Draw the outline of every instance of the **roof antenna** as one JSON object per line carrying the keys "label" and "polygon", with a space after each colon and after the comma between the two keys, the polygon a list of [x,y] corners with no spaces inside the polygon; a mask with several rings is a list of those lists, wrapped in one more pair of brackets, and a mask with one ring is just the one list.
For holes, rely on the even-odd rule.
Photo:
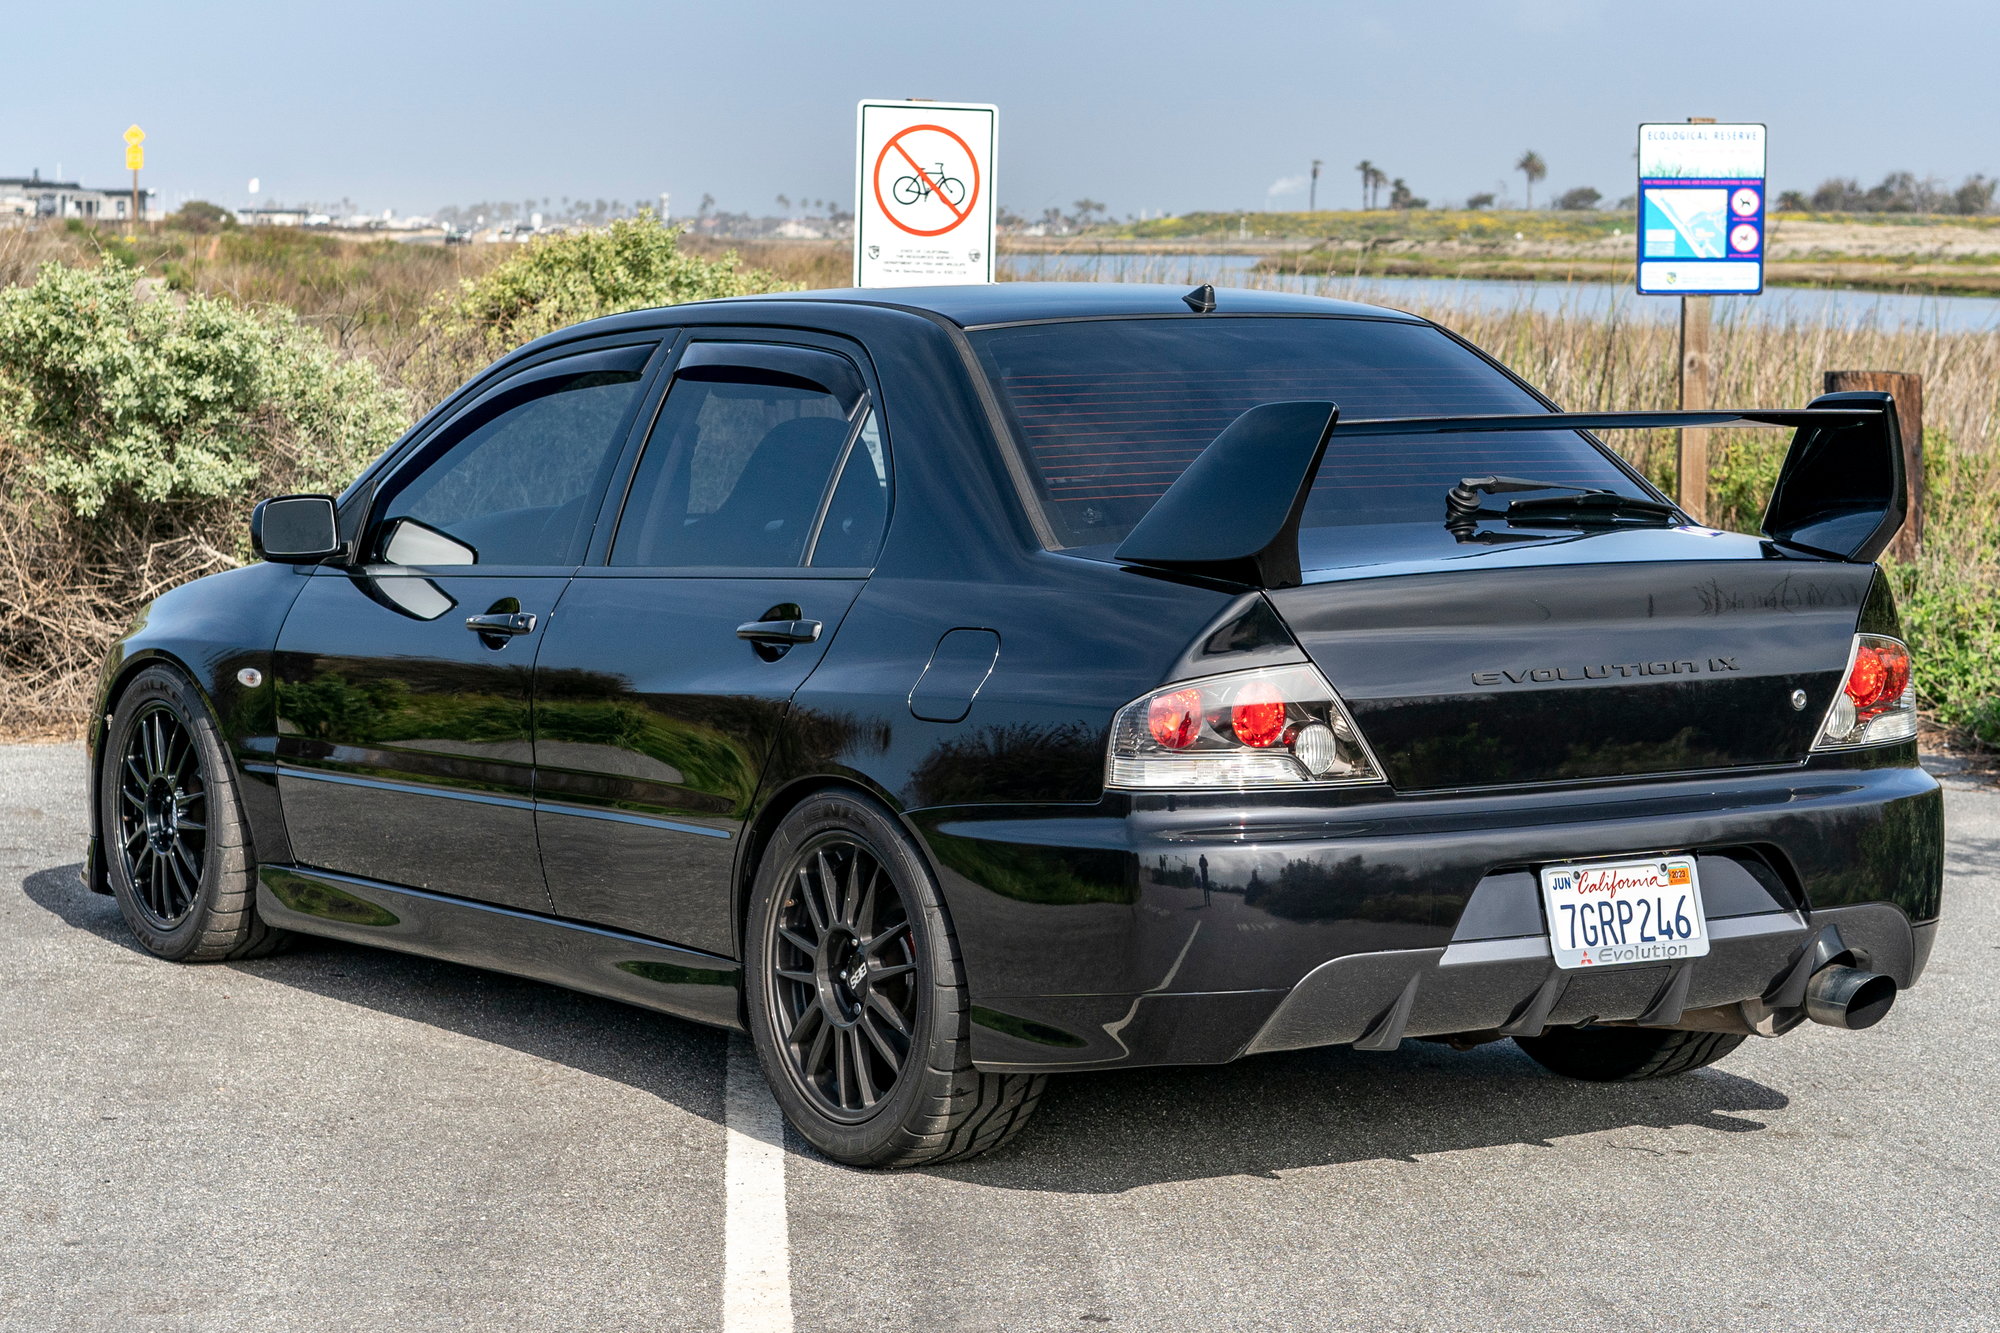
{"label": "roof antenna", "polygon": [[1202,284],[1181,298],[1195,313],[1210,313],[1216,309],[1216,293],[1212,284]]}

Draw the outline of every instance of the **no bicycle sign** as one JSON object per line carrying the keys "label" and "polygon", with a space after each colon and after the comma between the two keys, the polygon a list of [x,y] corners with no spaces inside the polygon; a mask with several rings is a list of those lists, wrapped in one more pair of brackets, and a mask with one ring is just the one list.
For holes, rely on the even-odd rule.
{"label": "no bicycle sign", "polygon": [[904,101],[862,101],[858,109],[857,192],[854,277],[857,286],[882,287],[990,282],[993,278],[994,179],[997,109],[991,105]]}

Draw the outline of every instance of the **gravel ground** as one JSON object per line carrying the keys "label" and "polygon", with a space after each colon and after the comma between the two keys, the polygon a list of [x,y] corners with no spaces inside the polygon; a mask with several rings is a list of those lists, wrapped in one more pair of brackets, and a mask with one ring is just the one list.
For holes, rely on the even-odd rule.
{"label": "gravel ground", "polygon": [[[792,1144],[785,1165],[792,1309],[797,1329],[1475,1329],[1530,1327],[1679,1329],[1990,1328],[2000,1324],[2000,1058],[1989,1035],[2000,1017],[2000,792],[1950,778],[1948,919],[1924,983],[1868,1034],[1808,1027],[1778,1042],[1752,1042],[1716,1068],[1661,1085],[1599,1088],[1550,1078],[1508,1043],[1461,1053],[1414,1041],[1387,1055],[1341,1049],[1256,1058],[1218,1069],[1074,1075],[1054,1081],[1037,1121],[1003,1154],[936,1171],[881,1176],[829,1165]],[[715,1329],[723,1322],[723,1034],[556,989],[425,960],[326,943],[240,966],[174,967],[136,951],[112,903],[80,888],[81,756],[73,747],[0,747],[0,1330]]]}

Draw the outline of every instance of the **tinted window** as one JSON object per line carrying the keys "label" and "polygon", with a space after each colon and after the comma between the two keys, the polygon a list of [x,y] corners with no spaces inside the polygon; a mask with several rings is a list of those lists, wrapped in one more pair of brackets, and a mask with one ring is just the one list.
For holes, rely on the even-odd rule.
{"label": "tinted window", "polygon": [[717,364],[713,356],[678,373],[651,433],[631,486],[609,561],[614,565],[684,567],[776,567],[800,565],[831,478],[854,432],[852,415],[864,410],[857,399],[845,399],[802,373],[812,359],[824,360],[853,377],[852,367],[825,353],[793,352],[787,369]]}
{"label": "tinted window", "polygon": [[889,500],[888,461],[875,417],[870,413],[851,447],[827,508],[809,563],[819,567],[873,567],[888,516]]}
{"label": "tinted window", "polygon": [[[636,395],[649,348],[638,347],[568,358],[528,371],[445,428],[422,452],[427,459],[390,482],[394,488],[377,512],[377,554],[386,559],[404,552],[437,552],[435,562],[498,565],[563,565],[577,562]],[[398,519],[409,519],[451,539],[449,543],[405,525],[399,538]],[[472,550],[474,558],[452,560],[447,553],[453,543]]]}
{"label": "tinted window", "polygon": [[[1264,402],[1326,398],[1339,404],[1342,420],[1381,417],[1542,412],[1547,409],[1500,371],[1433,327],[1388,321],[1345,319],[1182,318],[1075,322],[999,329],[971,335],[990,375],[1012,412],[1039,500],[1061,542],[1077,547],[1118,541],[1209,442],[1241,412]],[[1376,438],[1336,430],[1304,518],[1305,527],[1441,523],[1444,491],[1464,476],[1494,473],[1644,493],[1606,452],[1575,432]]]}

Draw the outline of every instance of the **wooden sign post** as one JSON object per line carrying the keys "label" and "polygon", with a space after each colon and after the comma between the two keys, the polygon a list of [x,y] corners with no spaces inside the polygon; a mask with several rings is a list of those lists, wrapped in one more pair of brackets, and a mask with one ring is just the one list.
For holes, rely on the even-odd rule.
{"label": "wooden sign post", "polygon": [[1824,377],[1824,392],[1875,391],[1891,393],[1896,405],[1906,473],[1907,517],[1891,548],[1895,559],[1908,562],[1915,558],[1922,540],[1924,489],[1922,429],[1922,377],[1911,373],[1879,371],[1827,371]]}
{"label": "wooden sign post", "polygon": [[[1713,404],[1712,362],[1710,354],[1711,302],[1708,296],[1681,296],[1680,335],[1679,406],[1682,411],[1708,410]],[[1700,522],[1708,521],[1709,431],[1684,429],[1680,433],[1677,474],[1678,486],[1677,503]],[[1688,124],[1714,124],[1714,117],[1688,117]]]}
{"label": "wooden sign post", "polygon": [[[1680,324],[1679,406],[1682,411],[1706,411],[1713,406],[1713,381],[1711,351],[1711,298],[1704,296],[1681,297]],[[1698,521],[1708,522],[1709,431],[1705,429],[1684,429],[1679,432],[1677,503]]]}

